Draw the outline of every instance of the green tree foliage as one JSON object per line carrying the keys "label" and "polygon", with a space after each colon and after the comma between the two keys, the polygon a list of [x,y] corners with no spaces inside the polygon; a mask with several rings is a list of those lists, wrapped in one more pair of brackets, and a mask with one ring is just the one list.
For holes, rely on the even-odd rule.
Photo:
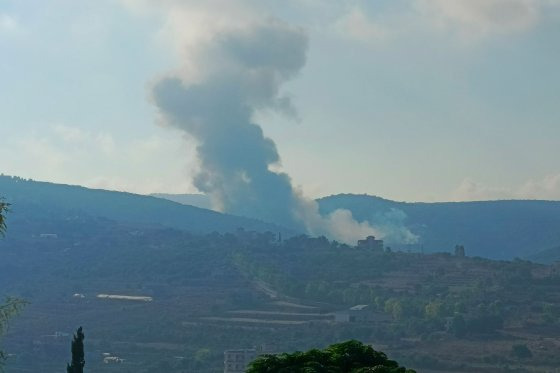
{"label": "green tree foliage", "polygon": [[428,303],[425,307],[425,314],[427,318],[434,319],[438,318],[443,316],[445,312],[444,307],[444,303],[439,300],[435,300],[437,301],[432,301]]}
{"label": "green tree foliage", "polygon": [[456,314],[452,319],[448,326],[448,332],[452,333],[455,337],[461,338],[465,336],[468,330],[467,329],[467,324],[462,314]]}
{"label": "green tree foliage", "polygon": [[[19,313],[26,303],[25,301],[19,299],[8,297],[3,304],[0,304],[0,337],[4,334],[7,329],[9,319],[15,315]],[[0,372],[4,371],[2,368],[6,358],[5,353],[0,349]]]}
{"label": "green tree foliage", "polygon": [[[3,304],[0,304],[0,338],[6,331],[8,326],[8,322],[10,318],[19,313],[26,303],[25,301],[15,298],[8,297]],[[8,210],[10,204],[6,202],[0,197],[0,237],[5,234],[6,226],[5,214]],[[4,352],[0,349],[0,371],[3,371],[2,367],[5,361],[6,357]]]}
{"label": "green tree foliage", "polygon": [[510,354],[514,357],[522,359],[528,358],[532,357],[532,353],[528,347],[524,344],[517,344],[512,346]]}
{"label": "green tree foliage", "polygon": [[83,373],[83,369],[85,365],[84,348],[84,343],[83,343],[85,336],[82,330],[82,327],[79,327],[76,333],[73,338],[71,346],[72,358],[71,364],[67,364],[67,373]]}
{"label": "green tree foliage", "polygon": [[355,340],[332,345],[323,350],[313,349],[306,352],[285,353],[278,355],[265,355],[258,358],[250,364],[247,373],[320,373],[340,372],[359,373],[374,372],[397,373],[414,373],[415,371],[401,367],[397,362],[388,359],[384,353],[379,351],[375,351],[372,347]]}

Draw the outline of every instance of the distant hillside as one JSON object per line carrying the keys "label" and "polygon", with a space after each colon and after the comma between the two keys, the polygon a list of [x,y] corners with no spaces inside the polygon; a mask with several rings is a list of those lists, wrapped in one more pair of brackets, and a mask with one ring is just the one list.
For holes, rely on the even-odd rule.
{"label": "distant hillside", "polygon": [[529,260],[539,263],[551,264],[560,261],[560,245],[555,247],[554,247],[540,251],[535,254],[528,256]]}
{"label": "distant hillside", "polygon": [[[179,230],[137,226],[81,215],[77,211],[70,219],[55,213],[44,222],[21,224],[10,218],[8,236],[0,241],[0,293],[21,297],[30,302],[21,315],[14,319],[1,347],[14,358],[8,359],[7,372],[57,372],[67,356],[74,325],[85,325],[87,334],[88,372],[104,373],[123,372],[211,373],[222,371],[224,366],[224,350],[254,348],[278,353],[319,348],[346,339],[363,340],[382,348],[390,355],[422,372],[507,372],[514,366],[516,372],[553,372],[560,364],[557,342],[560,331],[560,277],[555,267],[516,260],[507,262],[440,254],[411,254],[399,252],[380,252],[349,247],[327,239],[297,236],[278,242],[274,234],[248,232],[236,234],[193,234]],[[151,301],[99,297],[100,294],[148,297]],[[50,226],[59,228],[57,236],[36,234],[38,226],[50,232]],[[108,352],[125,360],[115,366],[104,359]],[[517,345],[524,345],[525,355],[513,354]]]}
{"label": "distant hillside", "polygon": [[158,193],[154,193],[150,195],[152,196],[165,199],[186,205],[189,205],[205,209],[212,209],[210,200],[207,195],[201,194],[176,194]]}
{"label": "distant hillside", "polygon": [[18,226],[18,222],[40,219],[46,220],[45,229],[51,216],[72,218],[77,215],[86,214],[93,217],[102,217],[123,223],[140,224],[154,226],[170,227],[199,233],[217,231],[221,232],[234,231],[240,227],[250,230],[261,231],[287,231],[275,225],[250,218],[234,216],[182,204],[159,198],[134,194],[43,182],[34,181],[2,175],[0,179],[0,197],[5,197],[8,202],[12,204],[10,216],[10,225]]}
{"label": "distant hillside", "polygon": [[[388,242],[395,249],[430,252],[441,251],[451,251],[456,244],[464,244],[468,256],[479,256],[498,259],[508,259],[520,257],[542,262],[550,262],[560,259],[560,201],[501,201],[438,203],[415,203],[397,202],[366,195],[341,194],[318,199],[321,213],[326,214],[339,208],[349,209],[355,218],[379,226],[387,223],[403,225],[420,238],[417,245],[400,245]],[[209,203],[205,195],[176,195],[160,194],[156,197],[26,180],[16,177],[0,176],[0,194],[11,203],[10,224],[40,219],[44,221],[42,230],[48,229],[51,216],[71,218],[85,213],[93,217],[102,217],[122,223],[167,227],[202,233],[215,231],[222,232],[235,231],[238,227],[258,231],[287,231],[275,225],[248,218],[224,214],[188,205],[193,204],[203,205]]]}
{"label": "distant hillside", "polygon": [[422,246],[427,251],[451,251],[456,244],[464,244],[468,255],[500,259],[510,259],[516,257],[528,257],[540,251],[560,245],[560,202],[556,201],[517,200],[472,202],[416,203],[395,202],[372,196],[364,195],[340,194],[319,199],[321,213],[325,214],[340,208],[350,209],[356,219],[379,224],[392,211],[402,211],[406,216],[401,222],[414,233],[420,236],[419,244],[405,249],[421,250]]}

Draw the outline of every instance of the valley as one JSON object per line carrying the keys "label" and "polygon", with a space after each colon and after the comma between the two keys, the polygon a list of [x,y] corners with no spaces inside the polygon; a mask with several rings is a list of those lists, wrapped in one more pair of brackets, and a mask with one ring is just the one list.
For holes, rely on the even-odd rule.
{"label": "valley", "polygon": [[[43,185],[15,179],[15,183],[28,183],[29,192],[4,189],[13,202],[6,237],[0,241],[0,287],[5,295],[17,296],[30,302],[21,315],[15,318],[4,340],[4,349],[9,355],[10,372],[58,372],[67,360],[71,335],[77,326],[83,326],[86,334],[86,359],[88,368],[97,372],[221,372],[225,350],[246,349],[277,353],[320,347],[350,339],[362,340],[419,372],[521,371],[545,372],[560,363],[555,352],[560,344],[560,267],[556,264],[539,264],[520,259],[498,261],[469,255],[477,249],[470,246],[452,253],[426,246],[424,253],[385,246],[370,249],[281,230],[271,231],[266,223],[229,216],[236,229],[207,232],[196,231],[199,217],[222,216],[162,201],[164,208],[187,209],[192,217],[167,225],[164,219],[124,215],[115,209],[124,200],[147,198],[156,212],[158,199],[109,193],[111,204],[101,198],[106,192],[82,190],[59,193],[55,184],[46,186],[51,190],[38,199]],[[150,212],[140,203],[133,211]],[[252,230],[253,224],[261,224],[262,231]]]}

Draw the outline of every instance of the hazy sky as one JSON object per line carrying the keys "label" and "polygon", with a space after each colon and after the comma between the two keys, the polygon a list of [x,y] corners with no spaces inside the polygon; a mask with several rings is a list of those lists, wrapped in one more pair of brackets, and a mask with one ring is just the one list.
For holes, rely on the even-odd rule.
{"label": "hazy sky", "polygon": [[196,193],[191,179],[198,164],[194,151],[196,143],[177,130],[162,125],[149,95],[154,82],[172,71],[189,71],[196,81],[196,69],[189,68],[189,59],[196,54],[200,45],[224,30],[242,28],[245,23],[281,21],[301,28],[309,40],[305,66],[282,89],[297,113],[266,110],[254,116],[266,135],[275,141],[282,160],[277,169],[287,172],[306,195],[314,197],[337,193],[367,193],[398,200],[421,201],[515,198],[560,199],[560,0],[407,0],[333,1],[315,0],[253,1],[105,0],[87,1],[65,0],[0,0],[0,169],[1,173],[42,180],[145,193],[157,192]]}

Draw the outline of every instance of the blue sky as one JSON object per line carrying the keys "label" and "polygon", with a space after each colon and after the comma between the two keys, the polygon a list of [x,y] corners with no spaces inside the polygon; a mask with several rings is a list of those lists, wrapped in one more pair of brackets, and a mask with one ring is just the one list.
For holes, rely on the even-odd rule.
{"label": "blue sky", "polygon": [[162,125],[149,93],[154,81],[174,70],[187,71],[195,81],[199,72],[189,64],[201,46],[219,32],[251,23],[277,19],[304,30],[309,42],[305,67],[281,89],[290,97],[297,112],[296,117],[269,110],[257,113],[254,119],[276,143],[283,162],[277,168],[288,173],[306,195],[313,197],[336,193],[366,193],[405,201],[470,200],[512,198],[560,199],[560,47],[560,0],[524,0],[294,1],[188,1],[103,0],[92,2],[63,0],[41,1],[7,1],[0,2],[0,172],[36,179],[143,193],[158,192],[188,193],[196,191],[190,179],[198,166],[195,141],[178,130]]}

